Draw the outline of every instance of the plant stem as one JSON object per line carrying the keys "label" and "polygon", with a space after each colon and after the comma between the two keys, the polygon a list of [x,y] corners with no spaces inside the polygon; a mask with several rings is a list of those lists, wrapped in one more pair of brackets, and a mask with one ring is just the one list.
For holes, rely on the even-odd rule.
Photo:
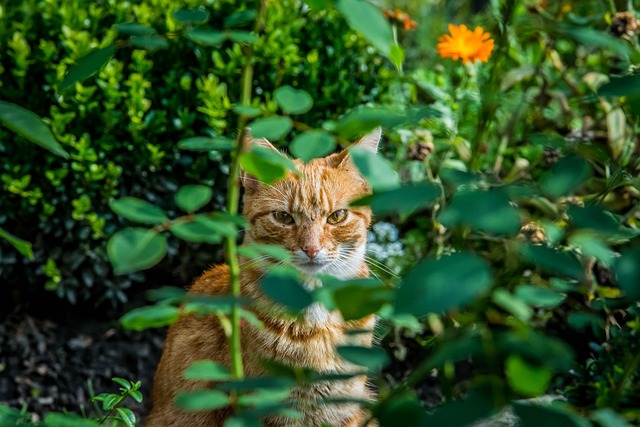
{"label": "plant stem", "polygon": [[[240,196],[240,167],[239,160],[245,148],[244,140],[246,133],[245,129],[249,119],[245,115],[240,115],[238,124],[239,130],[236,142],[236,148],[232,153],[231,165],[228,180],[227,203],[227,210],[229,214],[234,215],[238,214],[238,207]],[[241,317],[241,309],[236,301],[232,309],[231,316],[231,335],[229,339],[231,366],[231,371],[234,378],[240,379],[244,376],[242,359],[240,321]],[[241,294],[240,273],[236,237],[225,237],[224,246],[224,252],[226,261],[229,267],[230,285],[232,297],[238,298]],[[245,63],[242,73],[242,90],[240,104],[246,106],[251,105],[253,73],[253,46],[249,45],[245,51]],[[261,0],[255,29],[256,33],[261,29],[263,12],[267,1]]]}

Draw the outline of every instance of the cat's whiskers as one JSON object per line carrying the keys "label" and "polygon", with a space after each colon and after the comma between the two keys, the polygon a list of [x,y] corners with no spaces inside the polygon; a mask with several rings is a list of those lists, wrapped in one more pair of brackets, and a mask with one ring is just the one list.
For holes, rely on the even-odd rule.
{"label": "cat's whiskers", "polygon": [[244,180],[252,181],[265,186],[275,191],[284,198],[287,198],[287,195],[280,189],[271,184],[265,183],[249,176],[245,176]]}
{"label": "cat's whiskers", "polygon": [[382,271],[396,278],[400,276],[395,273],[387,266],[378,260],[368,255],[365,255],[365,259],[366,261]]}
{"label": "cat's whiskers", "polygon": [[[372,253],[376,255],[385,255],[379,250],[373,249],[372,247],[368,246],[366,249],[367,253]],[[392,258],[388,257],[383,257],[388,261],[395,267],[399,269],[402,268],[395,262],[394,262]]]}

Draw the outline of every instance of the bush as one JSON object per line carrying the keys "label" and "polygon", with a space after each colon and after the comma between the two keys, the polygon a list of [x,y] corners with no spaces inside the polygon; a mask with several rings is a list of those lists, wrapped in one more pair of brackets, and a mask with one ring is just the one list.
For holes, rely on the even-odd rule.
{"label": "bush", "polygon": [[[226,42],[214,49],[175,35],[188,26],[171,17],[179,7],[171,1],[151,1],[96,4],[86,8],[68,2],[31,0],[0,10],[4,24],[0,29],[0,98],[19,105],[43,117],[64,149],[70,153],[70,162],[24,145],[24,139],[0,127],[0,177],[4,191],[0,192],[0,227],[34,244],[34,260],[22,257],[5,241],[0,241],[0,273],[5,284],[25,296],[44,287],[71,302],[96,301],[124,302],[132,282],[152,281],[153,275],[113,276],[106,257],[106,240],[123,224],[108,206],[115,197],[136,196],[174,212],[173,194],[184,183],[200,183],[214,188],[213,209],[223,207],[228,158],[219,152],[203,154],[177,150],[177,142],[191,136],[214,136],[236,132],[231,109],[240,91],[243,53],[242,45]],[[310,126],[339,116],[353,106],[372,100],[384,82],[378,76],[384,62],[332,12],[301,10],[290,20],[291,11],[303,7],[295,1],[270,2],[264,37],[255,43],[256,57],[254,80],[256,95],[252,103],[272,112],[276,107],[271,95],[274,89],[286,84],[307,90],[317,101],[315,109],[301,118]],[[114,24],[134,21],[149,26],[170,39],[166,49],[148,50],[124,46],[95,76],[59,92],[60,82],[72,65],[92,49],[128,39],[114,28]],[[183,282],[212,260],[211,249],[193,243],[182,247],[176,238],[169,241],[169,256],[162,266]],[[211,15],[207,26],[220,29],[233,13],[240,30],[252,24],[255,15],[254,2],[216,1],[205,10]],[[197,7],[199,1],[188,1],[180,8]]]}

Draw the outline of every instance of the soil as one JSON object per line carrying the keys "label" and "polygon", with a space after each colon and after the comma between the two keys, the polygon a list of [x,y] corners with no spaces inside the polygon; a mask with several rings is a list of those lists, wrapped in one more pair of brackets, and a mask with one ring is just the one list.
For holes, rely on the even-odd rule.
{"label": "soil", "polygon": [[[122,330],[116,319],[120,316],[113,314],[99,318],[87,313],[77,313],[56,309],[44,310],[40,307],[16,308],[8,314],[0,313],[0,403],[19,409],[26,407],[27,411],[33,414],[33,421],[41,420],[49,412],[70,411],[91,416],[98,415],[90,399],[94,395],[102,393],[118,393],[118,387],[110,378],[117,377],[141,382],[142,402],[138,403],[131,399],[124,405],[134,411],[138,419],[144,419],[150,408],[150,393],[153,375],[160,356],[167,328],[145,330],[140,332]],[[384,372],[384,381],[392,387],[411,372],[422,361],[424,350],[412,339],[404,337],[401,341],[406,348],[406,358],[402,361],[395,360]],[[424,380],[416,390],[419,397],[428,407],[441,401],[442,397],[436,376],[432,375]],[[394,353],[392,344],[385,342],[390,354]]]}

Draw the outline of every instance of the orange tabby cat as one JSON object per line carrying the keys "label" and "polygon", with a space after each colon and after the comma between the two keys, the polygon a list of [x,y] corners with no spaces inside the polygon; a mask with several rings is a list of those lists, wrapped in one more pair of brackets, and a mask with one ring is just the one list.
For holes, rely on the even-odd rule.
{"label": "orange tabby cat", "polygon": [[[350,207],[348,203],[365,195],[369,192],[366,181],[359,175],[346,150],[305,164],[296,159],[295,164],[301,174],[289,173],[286,178],[271,185],[266,185],[243,173],[242,184],[245,190],[243,214],[250,224],[243,243],[275,244],[287,249],[293,256],[293,265],[309,277],[319,274],[329,274],[344,279],[369,276],[364,258],[367,230],[371,221],[371,210],[366,207]],[[262,302],[252,308],[265,327],[261,330],[249,324],[242,326],[242,353],[246,377],[265,375],[260,360],[269,359],[291,366],[308,368],[324,373],[351,373],[356,368],[337,356],[335,347],[343,344],[372,346],[372,333],[347,334],[354,330],[374,330],[374,315],[355,321],[344,322],[338,312],[331,312],[316,303],[307,308],[300,318],[280,315],[276,305],[267,301],[259,288],[259,279],[265,270],[251,266],[257,264],[241,259],[241,265],[250,266],[241,270],[241,293]],[[189,412],[175,407],[175,399],[179,392],[211,388],[212,384],[183,379],[183,373],[194,361],[211,360],[229,366],[228,342],[216,316],[184,316],[169,328],[165,346],[156,374],[152,394],[153,408],[146,424],[151,427],[166,426],[220,426],[231,413],[230,407],[214,411]],[[320,382],[294,389],[290,398],[305,418],[299,421],[273,416],[263,419],[265,425],[358,426],[367,420],[367,413],[354,403],[329,404],[318,401],[333,398],[371,399],[364,375],[344,381]],[[189,294],[228,295],[228,266],[220,265],[205,272],[191,287]],[[357,146],[376,153],[381,133],[379,128],[357,142]],[[267,140],[251,140],[255,144],[276,150]],[[310,289],[317,285],[317,281],[311,280],[304,285]]]}

